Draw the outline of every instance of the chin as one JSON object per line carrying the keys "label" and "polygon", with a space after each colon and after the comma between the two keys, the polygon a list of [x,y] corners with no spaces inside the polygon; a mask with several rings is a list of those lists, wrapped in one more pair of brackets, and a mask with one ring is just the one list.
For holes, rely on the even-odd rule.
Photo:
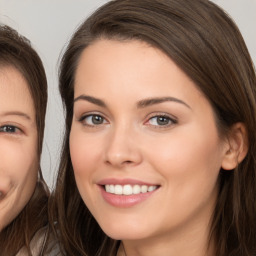
{"label": "chin", "polygon": [[118,240],[138,240],[143,239],[149,236],[149,232],[147,232],[146,230],[140,229],[142,228],[141,225],[139,231],[138,228],[138,224],[136,229],[132,226],[126,225],[125,226],[119,223],[116,223],[116,225],[110,227],[108,226],[101,226],[102,229],[106,235],[113,239]]}
{"label": "chin", "polygon": [[106,235],[115,240],[140,240],[145,238],[146,237],[137,234],[133,232],[132,233],[130,232],[107,232],[103,231],[107,234]]}

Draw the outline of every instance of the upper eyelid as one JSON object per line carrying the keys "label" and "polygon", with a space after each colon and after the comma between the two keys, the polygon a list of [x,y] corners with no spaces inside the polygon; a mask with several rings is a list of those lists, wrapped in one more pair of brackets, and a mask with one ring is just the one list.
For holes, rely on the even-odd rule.
{"label": "upper eyelid", "polygon": [[2,123],[4,124],[0,124],[0,128],[7,127],[7,126],[14,127],[18,129],[22,129],[19,127],[19,125],[11,123]]}
{"label": "upper eyelid", "polygon": [[79,121],[81,121],[85,119],[86,117],[91,116],[98,116],[96,115],[100,116],[106,120],[108,120],[105,116],[104,114],[97,112],[86,112],[88,113],[84,113],[78,116],[77,119]]}
{"label": "upper eyelid", "polygon": [[170,120],[178,121],[178,118],[175,116],[174,115],[163,112],[154,112],[152,113],[147,116],[147,120],[148,120],[154,117],[158,117],[161,116],[166,117],[172,119]]}

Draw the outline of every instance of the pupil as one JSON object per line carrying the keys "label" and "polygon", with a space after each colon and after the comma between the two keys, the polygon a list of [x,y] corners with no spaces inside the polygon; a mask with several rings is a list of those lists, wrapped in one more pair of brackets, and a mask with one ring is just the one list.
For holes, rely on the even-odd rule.
{"label": "pupil", "polygon": [[168,118],[164,117],[158,117],[157,122],[159,125],[167,125],[169,121]]}
{"label": "pupil", "polygon": [[93,123],[96,124],[102,124],[103,120],[103,118],[99,116],[93,116],[92,119]]}
{"label": "pupil", "polygon": [[12,126],[8,126],[7,127],[6,126],[4,130],[6,131],[4,132],[15,132],[15,128]]}

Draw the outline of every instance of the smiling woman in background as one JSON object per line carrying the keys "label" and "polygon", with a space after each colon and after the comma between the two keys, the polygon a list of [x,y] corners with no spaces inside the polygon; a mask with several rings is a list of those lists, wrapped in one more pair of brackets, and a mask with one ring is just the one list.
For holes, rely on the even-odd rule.
{"label": "smiling woman in background", "polygon": [[66,133],[54,200],[57,212],[53,212],[53,221],[58,220],[60,238],[67,255],[112,256],[180,255],[185,256],[251,256],[256,254],[256,132],[256,79],[253,64],[239,30],[229,17],[217,5],[205,0],[118,0],[109,2],[94,13],[75,32],[63,56],[60,68],[59,88],[66,111]]}
{"label": "smiling woman in background", "polygon": [[40,157],[42,148],[47,100],[47,83],[44,69],[41,61],[36,52],[32,49],[28,40],[9,27],[2,25],[0,27],[0,255],[6,256],[21,255],[19,256],[30,255],[36,256],[43,255],[57,255],[57,253],[52,254],[53,248],[47,248],[48,229],[44,226],[48,224],[47,209],[49,191],[43,179],[40,167]]}

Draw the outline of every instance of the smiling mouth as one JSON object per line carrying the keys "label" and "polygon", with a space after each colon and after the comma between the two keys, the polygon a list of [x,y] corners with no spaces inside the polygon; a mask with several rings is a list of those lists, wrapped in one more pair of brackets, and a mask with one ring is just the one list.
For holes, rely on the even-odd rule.
{"label": "smiling mouth", "polygon": [[0,192],[0,199],[1,201],[4,197],[4,194],[1,190]]}
{"label": "smiling mouth", "polygon": [[107,193],[109,193],[117,195],[129,195],[144,194],[150,192],[152,192],[160,187],[161,186],[155,185],[149,185],[151,186],[145,185],[129,185],[131,184],[122,185],[116,184],[118,185],[109,184],[105,184],[107,185],[103,185],[103,187]]}

